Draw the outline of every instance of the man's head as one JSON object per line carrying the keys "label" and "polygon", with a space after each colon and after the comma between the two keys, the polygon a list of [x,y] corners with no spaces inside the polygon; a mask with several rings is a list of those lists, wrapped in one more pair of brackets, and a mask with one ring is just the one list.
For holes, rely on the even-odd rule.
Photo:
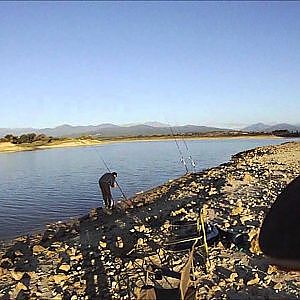
{"label": "man's head", "polygon": [[112,175],[116,178],[117,177],[117,173],[116,172],[112,172]]}

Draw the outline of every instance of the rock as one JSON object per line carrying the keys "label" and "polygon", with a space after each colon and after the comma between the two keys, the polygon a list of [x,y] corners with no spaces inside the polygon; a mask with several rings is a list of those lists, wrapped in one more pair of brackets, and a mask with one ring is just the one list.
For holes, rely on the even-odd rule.
{"label": "rock", "polygon": [[100,241],[99,244],[101,248],[106,248],[107,247],[107,243],[102,241]]}
{"label": "rock", "polygon": [[224,227],[226,228],[230,228],[231,227],[230,223],[226,222],[225,221]]}
{"label": "rock", "polygon": [[142,246],[145,244],[144,241],[144,239],[143,238],[139,238],[137,241],[137,245],[141,247]]}
{"label": "rock", "polygon": [[229,278],[229,281],[232,282],[234,282],[238,276],[239,275],[235,272],[231,273],[231,274]]}
{"label": "rock", "polygon": [[164,228],[162,229],[169,230],[171,227],[171,225],[169,220],[166,220],[162,227]]}
{"label": "rock", "polygon": [[116,247],[121,248],[125,247],[124,246],[124,244],[122,239],[119,235],[116,240],[116,245],[115,243]]}
{"label": "rock", "polygon": [[281,283],[285,281],[283,280],[285,280],[283,275],[279,273],[275,273],[277,274],[273,274],[272,277],[272,281],[276,283]]}
{"label": "rock", "polygon": [[1,262],[0,266],[5,269],[9,269],[13,267],[13,265],[12,261],[8,258],[5,258],[1,260]]}
{"label": "rock", "polygon": [[74,288],[79,289],[81,288],[81,283],[78,281],[74,283],[73,286]]}
{"label": "rock", "polygon": [[23,284],[22,282],[18,282],[15,288],[15,293],[17,294],[22,290],[26,290],[24,291],[28,290],[28,287]]}
{"label": "rock", "polygon": [[132,261],[127,262],[129,263],[125,263],[125,268],[128,270],[130,270],[134,268],[134,266],[132,262]]}
{"label": "rock", "polygon": [[60,271],[67,272],[70,270],[70,265],[66,264],[62,264],[59,268]]}
{"label": "rock", "polygon": [[61,264],[69,264],[70,262],[70,258],[66,251],[62,251],[64,252],[60,252],[59,255],[59,259]]}
{"label": "rock", "polygon": [[210,196],[214,195],[218,193],[216,189],[217,188],[212,187],[208,193],[209,197]]}
{"label": "rock", "polygon": [[268,285],[269,285],[272,280],[272,277],[270,275],[266,275],[264,278],[264,280],[267,286]]}
{"label": "rock", "polygon": [[44,254],[46,257],[51,259],[56,260],[57,258],[57,252],[53,251],[51,251],[47,250]]}
{"label": "rock", "polygon": [[22,242],[16,242],[13,246],[6,251],[5,256],[10,259],[13,260],[17,257],[23,256],[23,255],[28,257],[32,255],[32,251],[26,243]]}
{"label": "rock", "polygon": [[93,210],[92,208],[89,214],[90,218],[95,219],[97,219],[97,214],[98,216],[97,210],[95,207]]}
{"label": "rock", "polygon": [[75,256],[76,255],[76,251],[78,251],[73,247],[69,247],[66,252],[69,256]]}
{"label": "rock", "polygon": [[280,282],[276,284],[276,286],[275,284],[273,288],[277,290],[281,290],[283,286],[282,285]]}
{"label": "rock", "polygon": [[38,262],[36,258],[36,257],[33,256],[29,257],[23,256],[18,260],[16,261],[15,266],[15,270],[18,271],[26,272],[35,271],[37,267]]}
{"label": "rock", "polygon": [[38,277],[37,273],[33,271],[29,272],[28,272],[25,274],[31,278],[31,280],[36,280]]}
{"label": "rock", "polygon": [[83,256],[80,252],[79,254],[74,256],[70,256],[70,260],[71,260],[74,261],[72,260],[79,261],[83,259]]}
{"label": "rock", "polygon": [[16,257],[24,256],[23,255],[23,254],[20,250],[16,250],[15,253],[14,253]]}
{"label": "rock", "polygon": [[256,228],[252,228],[248,234],[250,243],[251,241],[254,237],[258,235],[259,231],[258,230],[260,229]]}
{"label": "rock", "polygon": [[146,232],[147,230],[148,229],[144,226],[146,225],[140,225],[142,226],[136,225],[138,226],[134,226],[134,229],[138,232]]}
{"label": "rock", "polygon": [[257,273],[255,274],[255,278],[251,280],[250,279],[247,283],[247,285],[254,285],[260,282],[258,281],[260,280]]}
{"label": "rock", "polygon": [[5,273],[5,268],[4,270],[1,266],[0,269],[0,276],[4,275]]}
{"label": "rock", "polygon": [[183,208],[180,209],[175,211],[172,211],[170,214],[170,216],[174,217],[181,214],[186,214],[187,213],[185,209]]}
{"label": "rock", "polygon": [[249,250],[253,253],[256,254],[261,254],[262,252],[259,245],[258,236],[256,236],[256,237],[252,239],[251,244],[251,246]]}
{"label": "rock", "polygon": [[247,216],[242,216],[240,219],[243,225],[245,225],[246,220],[247,221],[249,221],[255,218],[251,215],[245,215]]}
{"label": "rock", "polygon": [[33,249],[33,253],[37,255],[45,251],[46,249],[47,251],[47,249],[40,245],[34,245],[32,251]]}
{"label": "rock", "polygon": [[244,182],[250,184],[248,183],[252,183],[254,179],[249,173],[245,173],[243,180]]}
{"label": "rock", "polygon": [[267,272],[268,275],[269,273],[269,275],[273,273],[276,273],[277,271],[277,267],[275,266],[269,265]]}
{"label": "rock", "polygon": [[221,291],[221,289],[217,284],[216,286],[212,286],[211,290],[214,292]]}
{"label": "rock", "polygon": [[11,274],[12,278],[17,281],[21,280],[24,274],[25,274],[24,272],[20,272],[13,270],[12,269]]}
{"label": "rock", "polygon": [[56,284],[60,284],[65,281],[67,281],[69,277],[67,275],[63,274],[56,274],[58,275],[53,275],[53,277],[52,277],[54,281]]}
{"label": "rock", "polygon": [[234,216],[238,215],[242,213],[244,209],[242,207],[239,206],[235,207],[233,210],[232,208],[231,215]]}
{"label": "rock", "polygon": [[233,226],[236,226],[238,223],[237,219],[236,221],[235,219],[232,223]]}

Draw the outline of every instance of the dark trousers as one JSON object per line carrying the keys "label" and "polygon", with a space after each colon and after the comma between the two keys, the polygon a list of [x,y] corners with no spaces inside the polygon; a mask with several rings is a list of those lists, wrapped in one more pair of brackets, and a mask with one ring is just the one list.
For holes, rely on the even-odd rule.
{"label": "dark trousers", "polygon": [[104,199],[105,206],[110,208],[112,203],[112,195],[110,189],[110,185],[107,183],[105,183],[99,182],[99,184],[103,197],[103,201]]}

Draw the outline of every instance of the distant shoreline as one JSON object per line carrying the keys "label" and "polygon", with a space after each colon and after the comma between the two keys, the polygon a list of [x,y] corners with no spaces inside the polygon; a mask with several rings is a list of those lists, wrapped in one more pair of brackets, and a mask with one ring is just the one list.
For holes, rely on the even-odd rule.
{"label": "distant shoreline", "polygon": [[[105,140],[91,139],[67,138],[63,140],[58,140],[48,143],[43,144],[39,143],[23,144],[15,144],[8,142],[0,142],[0,153],[11,153],[27,151],[31,151],[48,149],[59,148],[75,147],[86,146],[101,145],[113,143],[132,142],[144,142],[165,141],[174,140],[174,137],[166,136],[157,137],[149,136],[143,137],[118,137]],[[278,136],[270,135],[239,135],[237,136],[197,136],[199,137],[191,136],[176,136],[176,139],[195,140],[213,140],[230,139],[270,139],[283,138]]]}

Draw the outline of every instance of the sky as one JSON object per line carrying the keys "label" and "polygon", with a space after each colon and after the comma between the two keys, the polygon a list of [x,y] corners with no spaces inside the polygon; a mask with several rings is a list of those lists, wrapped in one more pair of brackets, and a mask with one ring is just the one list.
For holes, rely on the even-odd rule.
{"label": "sky", "polygon": [[179,125],[188,124],[219,126],[236,128],[259,122],[270,124],[283,123],[300,124],[300,91],[299,87],[300,71],[300,2],[123,2],[0,2],[0,127],[54,127],[62,124],[81,125],[94,125],[104,123],[124,124],[157,121]]}

